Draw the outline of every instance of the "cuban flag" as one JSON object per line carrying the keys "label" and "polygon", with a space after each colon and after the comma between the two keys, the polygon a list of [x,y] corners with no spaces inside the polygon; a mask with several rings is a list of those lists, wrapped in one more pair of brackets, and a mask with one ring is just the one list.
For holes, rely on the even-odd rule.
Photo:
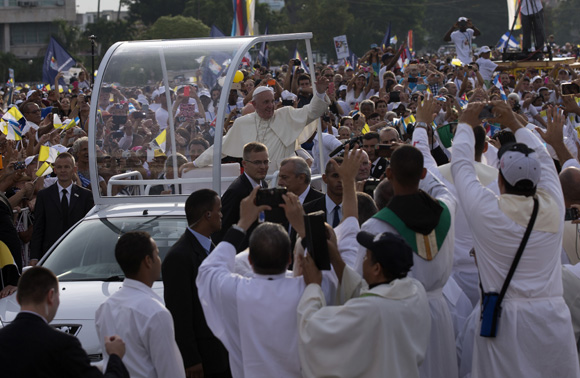
{"label": "cuban flag", "polygon": [[[519,47],[519,44],[517,40],[513,34],[509,36],[510,32],[506,32],[500,39],[497,44],[496,47],[499,51],[503,51],[507,43],[508,50],[510,48],[515,49]],[[508,35],[509,37],[509,43],[507,42],[508,40]]]}
{"label": "cuban flag", "polygon": [[507,100],[507,96],[503,87],[503,86],[499,80],[499,75],[496,75],[493,81],[494,84],[498,89],[499,87],[501,98],[504,102],[505,101]]}

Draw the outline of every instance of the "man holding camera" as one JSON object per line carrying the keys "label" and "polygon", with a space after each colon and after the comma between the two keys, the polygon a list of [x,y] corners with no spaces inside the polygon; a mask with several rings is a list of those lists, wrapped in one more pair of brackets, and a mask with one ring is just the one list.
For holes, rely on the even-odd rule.
{"label": "man holding camera", "polygon": [[444,37],[444,41],[449,42],[453,41],[455,45],[457,58],[465,65],[472,62],[472,41],[474,36],[479,36],[481,33],[473,24],[470,19],[461,16],[456,23],[448,30]]}
{"label": "man holding camera", "polygon": [[[562,191],[554,164],[542,142],[520,122],[506,102],[494,101],[492,111],[496,121],[509,128],[518,142],[504,145],[499,153],[500,159],[498,182],[500,197],[484,187],[476,177],[474,165],[474,136],[472,128],[481,124],[479,116],[486,103],[470,103],[460,118],[454,142],[454,151],[451,169],[457,192],[458,199],[466,214],[477,214],[466,218],[473,233],[474,248],[482,288],[484,303],[493,303],[503,297],[500,305],[482,308],[483,317],[476,316],[476,333],[474,345],[472,373],[473,377],[508,377],[516,370],[520,376],[557,377],[580,377],[578,358],[569,309],[563,299],[561,256],[564,213],[564,203]],[[548,131],[542,136],[547,142],[562,126],[565,117],[558,110],[549,110],[548,115]],[[502,290],[508,274],[516,268],[506,291]],[[519,261],[514,259],[518,250],[523,250]],[[496,332],[487,325],[497,324]],[[564,145],[560,132],[558,144]]]}

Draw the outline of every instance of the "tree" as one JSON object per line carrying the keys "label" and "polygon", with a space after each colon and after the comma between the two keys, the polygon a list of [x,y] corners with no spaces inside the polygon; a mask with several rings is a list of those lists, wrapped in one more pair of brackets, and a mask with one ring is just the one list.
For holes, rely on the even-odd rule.
{"label": "tree", "polygon": [[154,39],[188,38],[192,38],[207,37],[209,34],[210,28],[202,22],[192,17],[176,16],[172,17],[168,16],[163,16],[158,19],[146,33],[147,38]]}
{"label": "tree", "polygon": [[174,16],[181,15],[184,11],[187,0],[123,0],[129,7],[129,21],[132,22],[141,21],[148,26],[154,24],[159,17],[166,16]]}

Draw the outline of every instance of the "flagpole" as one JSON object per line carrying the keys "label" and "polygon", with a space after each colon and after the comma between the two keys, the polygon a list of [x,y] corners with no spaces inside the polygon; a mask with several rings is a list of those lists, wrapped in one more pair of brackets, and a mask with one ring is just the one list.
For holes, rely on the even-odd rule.
{"label": "flagpole", "polygon": [[92,35],[89,38],[91,45],[91,60],[92,58],[91,67],[91,89],[93,88],[94,84],[95,63],[95,44],[96,36]]}

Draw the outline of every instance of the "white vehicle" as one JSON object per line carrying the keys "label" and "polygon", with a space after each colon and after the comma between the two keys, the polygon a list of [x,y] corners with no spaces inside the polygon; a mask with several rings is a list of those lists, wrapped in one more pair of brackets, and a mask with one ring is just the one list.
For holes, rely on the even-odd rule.
{"label": "white vehicle", "polygon": [[[114,248],[120,234],[133,230],[148,231],[157,243],[162,258],[187,227],[184,209],[185,200],[190,193],[200,188],[212,188],[221,194],[240,173],[239,163],[220,165],[224,120],[227,116],[225,106],[235,74],[245,54],[254,46],[265,42],[304,41],[309,57],[311,33],[231,38],[212,38],[183,40],[120,42],[110,48],[101,63],[92,94],[89,127],[90,176],[93,188],[97,188],[100,177],[109,177],[106,193],[93,190],[95,207],[52,246],[38,263],[54,272],[60,280],[60,306],[51,326],[78,337],[93,363],[98,365],[102,359],[102,352],[96,332],[94,318],[97,307],[121,287],[124,276],[114,257]],[[138,155],[129,148],[122,151],[106,150],[115,144],[102,139],[104,127],[110,127],[107,117],[119,116],[126,121],[130,109],[117,93],[119,88],[137,95],[138,91],[151,95],[162,88],[177,88],[193,72],[201,71],[223,85],[215,122],[214,167],[196,169],[184,177],[167,179],[168,166],[178,173],[176,156],[170,150],[176,143],[177,118],[168,117],[166,131],[166,144],[157,146],[141,156],[153,171],[157,155],[167,156],[169,160],[162,179],[156,177],[146,178]],[[10,323],[20,310],[15,294],[0,300],[0,328]],[[152,101],[140,111],[147,119],[162,105]],[[150,189],[162,186],[171,194],[150,195]],[[163,285],[160,279],[152,288],[163,297]],[[167,109],[173,109],[174,98],[166,95]],[[113,132],[123,133],[121,125],[113,124]],[[315,72],[310,58],[310,71]],[[112,163],[116,170],[111,176]]]}

